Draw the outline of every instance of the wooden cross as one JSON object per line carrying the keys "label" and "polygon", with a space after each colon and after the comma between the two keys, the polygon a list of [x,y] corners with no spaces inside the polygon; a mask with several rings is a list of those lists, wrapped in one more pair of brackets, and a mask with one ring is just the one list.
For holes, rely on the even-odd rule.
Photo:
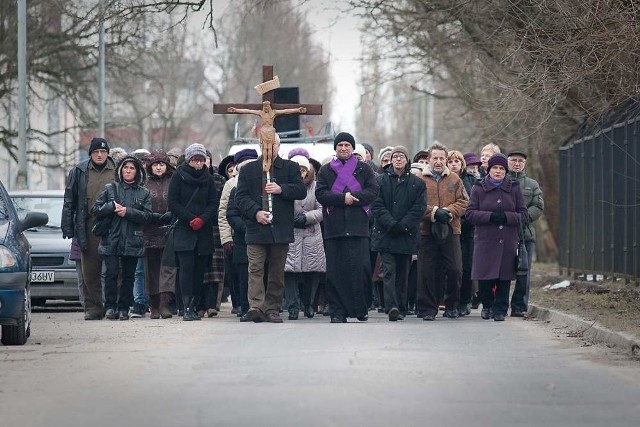
{"label": "wooden cross", "polygon": [[[307,109],[305,114],[310,115],[322,115],[322,104],[278,104],[274,103],[274,97],[275,93],[272,89],[271,91],[264,93],[262,97],[262,102],[269,101],[273,109],[286,109],[304,107]],[[259,110],[263,108],[262,104],[213,104],[213,114],[236,114],[228,112],[228,107]],[[271,81],[274,77],[273,72],[273,65],[264,65],[262,70],[263,74],[263,82]]]}

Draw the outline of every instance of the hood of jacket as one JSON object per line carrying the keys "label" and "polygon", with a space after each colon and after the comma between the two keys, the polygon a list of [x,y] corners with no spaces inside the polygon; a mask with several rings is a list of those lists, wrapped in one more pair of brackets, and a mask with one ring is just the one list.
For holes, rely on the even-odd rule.
{"label": "hood of jacket", "polygon": [[129,162],[133,163],[136,169],[136,173],[135,180],[133,184],[135,186],[142,186],[146,183],[147,174],[145,169],[141,161],[137,157],[130,155],[126,155],[118,164],[116,169],[115,178],[116,182],[125,182],[122,178],[122,169],[125,163]]}

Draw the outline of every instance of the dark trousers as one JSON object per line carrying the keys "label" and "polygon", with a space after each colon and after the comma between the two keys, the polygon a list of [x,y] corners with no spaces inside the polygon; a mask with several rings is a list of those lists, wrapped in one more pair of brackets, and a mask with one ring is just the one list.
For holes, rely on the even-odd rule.
{"label": "dark trousers", "polygon": [[407,310],[407,289],[409,272],[411,261],[411,254],[403,254],[380,252],[384,276],[383,276],[385,303],[385,312],[389,312],[392,308],[397,308],[403,315]]}
{"label": "dark trousers", "polygon": [[[511,300],[511,307],[512,311],[528,312],[528,304],[530,284],[530,274],[531,268],[529,268],[526,275],[516,275],[515,285]],[[525,244],[528,254],[529,267],[531,265],[533,252],[535,249],[535,241],[526,241]]]}
{"label": "dark trousers", "polygon": [[[274,312],[278,313],[282,304],[284,293],[284,269],[289,246],[288,244],[279,244],[259,245],[249,244],[247,247],[247,253],[249,261],[248,294],[249,303],[252,308],[257,308],[264,313]],[[266,291],[264,286],[265,270],[265,262],[268,262],[267,283]]]}
{"label": "dark trousers", "polygon": [[178,274],[181,294],[182,298],[193,298],[201,295],[204,273],[211,261],[211,255],[198,256],[196,249],[189,251],[177,251],[176,253],[178,258],[179,270]]}
{"label": "dark trousers", "polygon": [[[133,302],[133,288],[135,277],[135,272],[138,261],[138,257],[126,256],[109,255],[103,257],[106,268],[105,283],[105,307],[108,309],[116,309],[119,311],[128,311]],[[121,269],[122,273],[121,284],[122,285],[118,286],[118,276]]]}
{"label": "dark trousers", "polygon": [[94,236],[90,231],[88,234],[88,245],[86,250],[81,251],[81,260],[83,268],[83,292],[85,301],[84,306],[85,313],[96,314],[103,314],[104,310],[103,303],[102,269],[103,261],[97,250],[100,241],[100,237]]}
{"label": "dark trousers", "polygon": [[[497,279],[491,280],[479,280],[479,292],[482,303],[484,309],[492,308],[494,314],[498,313],[506,315],[509,304],[509,299],[510,281],[506,281]],[[494,291],[494,285],[495,287],[495,294]]]}
{"label": "dark trousers", "polygon": [[224,285],[229,288],[232,303],[232,307],[236,308],[240,307],[240,301],[238,293],[238,277],[236,269],[236,265],[232,261],[232,255],[224,254]]}
{"label": "dark trousers", "polygon": [[318,273],[312,272],[303,272],[297,273],[289,272],[285,272],[285,307],[289,313],[295,313],[300,312],[301,304],[305,307],[313,305],[318,287],[320,277]]}
{"label": "dark trousers", "polygon": [[444,296],[444,302],[446,309],[456,309],[459,302],[460,284],[462,273],[461,249],[459,235],[451,235],[442,243],[438,242],[430,235],[422,235],[418,255],[418,277],[416,311],[420,314],[437,314],[440,302]]}
{"label": "dark trousers", "polygon": [[471,276],[472,265],[474,245],[474,240],[473,236],[466,236],[460,239],[462,264],[462,275],[460,289],[460,305],[470,304],[472,299],[473,287]]}
{"label": "dark trousers", "polygon": [[241,309],[243,314],[249,310],[248,293],[248,263],[233,263],[236,270],[238,283],[237,287],[237,291],[238,305]]}
{"label": "dark trousers", "polygon": [[407,309],[413,311],[415,308],[416,303],[417,285],[417,260],[415,261],[412,260],[410,267],[408,279],[407,294]]}
{"label": "dark trousers", "polygon": [[148,295],[155,295],[160,293],[160,281],[161,263],[163,248],[146,248],[144,259],[144,271],[145,277],[144,281],[145,287],[145,293]]}

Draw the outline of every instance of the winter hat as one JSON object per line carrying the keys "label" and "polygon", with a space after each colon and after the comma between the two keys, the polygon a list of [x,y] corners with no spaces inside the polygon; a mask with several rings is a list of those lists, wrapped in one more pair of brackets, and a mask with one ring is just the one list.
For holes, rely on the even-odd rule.
{"label": "winter hat", "polygon": [[429,154],[428,152],[424,150],[421,150],[417,152],[413,158],[413,162],[415,163],[419,162],[420,159],[425,158],[429,158]]}
{"label": "winter hat", "polygon": [[153,152],[148,155],[147,160],[148,160],[150,165],[154,164],[155,163],[163,163],[168,166],[171,166],[171,162],[169,156],[165,152],[161,150],[158,150]]}
{"label": "winter hat", "polygon": [[195,156],[201,156],[201,157],[206,159],[207,155],[206,154],[206,149],[203,145],[198,143],[194,143],[189,146],[185,149],[185,160],[187,163]]}
{"label": "winter hat", "polygon": [[379,160],[381,160],[387,155],[389,155],[390,156],[393,149],[393,147],[391,146],[386,146],[380,150],[379,156]]}
{"label": "winter hat", "polygon": [[[228,155],[222,159],[218,165],[218,173],[226,179],[230,178],[227,173],[228,166],[233,163],[237,164],[237,162],[235,162],[235,155]],[[244,151],[243,149],[239,152]]]}
{"label": "winter hat", "polygon": [[288,159],[290,160],[295,156],[301,155],[302,156],[306,157],[308,159],[310,156],[309,152],[304,148],[300,147],[298,147],[291,149],[288,153]]}
{"label": "winter hat", "polygon": [[142,148],[141,148],[133,151],[131,154],[139,158],[145,156],[145,155],[147,156],[151,154],[149,150]]}
{"label": "winter hat", "polygon": [[391,151],[391,156],[396,153],[400,153],[404,155],[408,163],[410,159],[409,157],[408,150],[403,146],[395,146]]}
{"label": "winter hat", "polygon": [[89,150],[89,154],[90,154],[94,151],[99,149],[103,149],[109,151],[109,149],[108,142],[103,138],[99,138],[97,137],[92,139],[90,145]]}
{"label": "winter hat", "polygon": [[512,150],[508,153],[507,157],[509,157],[517,155],[521,156],[525,159],[527,159],[527,154],[523,151],[525,150],[515,149],[513,150]]}
{"label": "winter hat", "polygon": [[316,173],[317,172],[318,172],[322,166],[322,164],[318,161],[312,158],[308,158],[310,163],[313,167]]}
{"label": "winter hat", "polygon": [[258,157],[257,150],[253,149],[246,148],[235,153],[233,157],[233,163],[238,164],[245,160],[250,159],[257,159]]}
{"label": "winter hat", "polygon": [[480,159],[479,159],[475,153],[468,152],[463,155],[466,165],[480,165],[481,163]]}
{"label": "winter hat", "polygon": [[305,157],[301,155],[293,156],[290,160],[299,164],[299,166],[304,167],[308,170],[312,169],[311,168],[309,160]]}
{"label": "winter hat", "polygon": [[490,170],[493,166],[498,165],[499,165],[503,166],[505,170],[508,170],[508,163],[507,158],[504,154],[500,153],[495,153],[497,154],[492,155],[490,159],[488,161],[488,169]]}
{"label": "winter hat", "polygon": [[364,146],[365,150],[369,152],[370,155],[373,159],[374,155],[374,150],[372,146],[371,145],[367,143],[363,143],[362,145]]}
{"label": "winter hat", "polygon": [[356,143],[354,137],[350,134],[346,132],[340,132],[334,139],[334,151],[338,143],[343,142],[349,142],[352,146],[355,151],[356,145]]}
{"label": "winter hat", "polygon": [[360,155],[363,161],[366,159],[366,151],[365,147],[361,144],[356,144],[356,146],[353,153],[356,154]]}

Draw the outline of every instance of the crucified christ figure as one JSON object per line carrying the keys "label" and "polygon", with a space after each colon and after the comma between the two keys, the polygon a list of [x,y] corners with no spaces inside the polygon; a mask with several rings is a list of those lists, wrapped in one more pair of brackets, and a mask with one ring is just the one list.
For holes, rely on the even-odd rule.
{"label": "crucified christ figure", "polygon": [[241,114],[252,114],[260,117],[262,121],[259,138],[262,150],[263,164],[263,170],[265,173],[270,170],[273,158],[278,153],[273,153],[273,146],[275,139],[275,129],[273,125],[274,120],[277,116],[285,114],[303,114],[307,111],[305,107],[286,109],[272,109],[270,101],[264,101],[262,110],[256,110],[240,108],[230,107],[226,110],[230,113]]}

